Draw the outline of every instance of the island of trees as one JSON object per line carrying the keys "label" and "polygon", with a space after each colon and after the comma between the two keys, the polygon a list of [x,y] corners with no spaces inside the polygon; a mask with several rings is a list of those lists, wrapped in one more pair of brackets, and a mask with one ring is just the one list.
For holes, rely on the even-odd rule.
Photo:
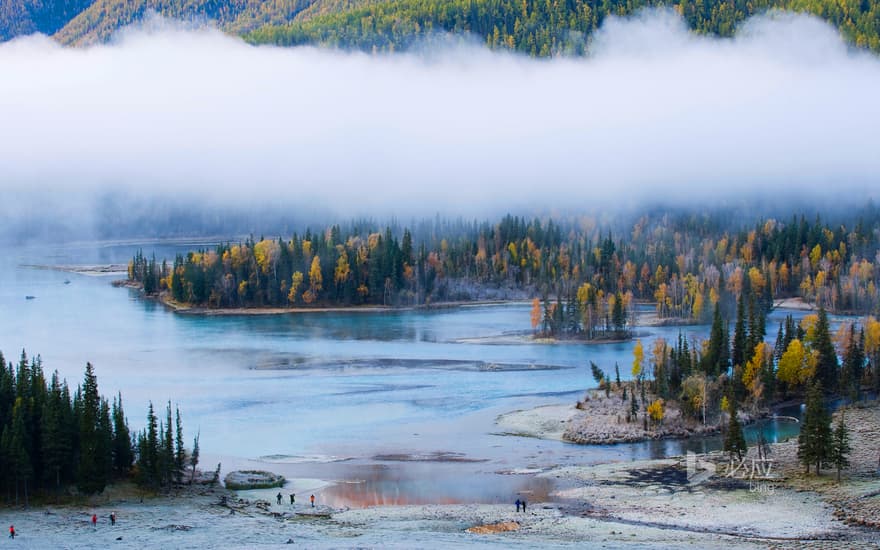
{"label": "island of trees", "polygon": [[82,383],[72,391],[65,380],[60,380],[57,371],[46,380],[40,356],[29,358],[23,351],[17,364],[0,356],[0,476],[5,487],[4,499],[8,503],[28,505],[30,498],[61,498],[74,494],[101,493],[107,485],[120,480],[133,480],[146,489],[157,492],[184,482],[186,469],[191,473],[199,463],[198,435],[190,452],[185,448],[180,413],[168,403],[164,419],[159,419],[150,403],[145,430],[132,434],[124,412],[121,393],[110,400],[100,394],[93,365],[87,363]]}
{"label": "island of trees", "polygon": [[880,306],[878,248],[880,214],[871,204],[851,217],[854,223],[824,221],[818,216],[792,215],[784,218],[762,217],[746,224],[729,221],[738,217],[728,210],[697,214],[688,211],[656,210],[634,216],[630,221],[604,222],[588,216],[557,219],[529,219],[508,215],[495,222],[427,220],[403,227],[396,223],[383,228],[372,222],[354,222],[281,238],[249,238],[160,260],[138,253],[129,264],[128,280],[148,294],[182,306],[204,308],[295,308],[353,306],[412,307],[492,298],[533,299],[532,328],[546,336],[591,338],[626,335],[633,325],[636,303],[655,303],[657,316],[665,322],[706,323],[716,320],[716,308],[724,318],[732,318],[741,307],[756,324],[779,299],[796,298],[836,313],[875,314]]}

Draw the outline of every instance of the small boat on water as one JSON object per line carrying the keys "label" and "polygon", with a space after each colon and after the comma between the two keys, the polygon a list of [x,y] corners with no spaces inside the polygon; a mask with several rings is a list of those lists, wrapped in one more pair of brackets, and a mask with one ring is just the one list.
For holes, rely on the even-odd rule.
{"label": "small boat on water", "polygon": [[25,298],[27,300],[31,300],[35,299],[35,296],[31,295],[26,295]]}
{"label": "small boat on water", "polygon": [[65,285],[69,285],[70,284],[70,280],[69,279],[65,279],[64,283]]}

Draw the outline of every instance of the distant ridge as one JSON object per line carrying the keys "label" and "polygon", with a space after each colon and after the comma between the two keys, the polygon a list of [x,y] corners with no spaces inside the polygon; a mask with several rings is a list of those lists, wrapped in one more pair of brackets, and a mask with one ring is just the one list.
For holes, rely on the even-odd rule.
{"label": "distant ridge", "polygon": [[834,0],[677,0],[668,2],[647,0],[427,0],[3,0],[0,4],[0,41],[35,32],[53,35],[61,44],[78,46],[106,42],[117,29],[143,19],[149,13],[193,23],[214,25],[226,32],[243,36],[252,43],[290,46],[306,44],[380,52],[400,51],[437,34],[451,33],[474,36],[492,49],[512,50],[536,57],[585,54],[588,38],[609,15],[625,16],[646,8],[669,7],[681,15],[690,29],[701,34],[732,36],[743,20],[775,9],[816,15],[838,28],[851,45],[880,53],[880,0],[841,2]]}

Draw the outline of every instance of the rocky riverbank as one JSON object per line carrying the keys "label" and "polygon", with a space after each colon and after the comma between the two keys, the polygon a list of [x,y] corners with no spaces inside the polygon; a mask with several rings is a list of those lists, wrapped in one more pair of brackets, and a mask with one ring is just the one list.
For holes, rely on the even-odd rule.
{"label": "rocky riverbank", "polygon": [[[640,410],[637,419],[627,422],[627,411],[630,405],[613,392],[609,398],[603,391],[591,390],[578,405],[556,405],[544,406],[529,410],[517,411],[499,416],[495,421],[501,433],[507,435],[515,435],[565,441],[582,444],[607,444],[626,443],[665,438],[681,438],[718,433],[723,427],[723,421],[704,424],[683,417],[680,411],[674,403],[664,404],[664,418],[661,423],[649,422],[647,428]],[[755,419],[745,413],[740,413],[740,420],[747,424]]]}

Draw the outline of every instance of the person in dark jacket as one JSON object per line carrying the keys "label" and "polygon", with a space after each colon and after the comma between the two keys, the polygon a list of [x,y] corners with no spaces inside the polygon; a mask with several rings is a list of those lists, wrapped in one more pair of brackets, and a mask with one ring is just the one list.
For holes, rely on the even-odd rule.
{"label": "person in dark jacket", "polygon": [[516,507],[516,511],[519,512],[520,512],[521,503],[520,499],[518,499],[515,501]]}

